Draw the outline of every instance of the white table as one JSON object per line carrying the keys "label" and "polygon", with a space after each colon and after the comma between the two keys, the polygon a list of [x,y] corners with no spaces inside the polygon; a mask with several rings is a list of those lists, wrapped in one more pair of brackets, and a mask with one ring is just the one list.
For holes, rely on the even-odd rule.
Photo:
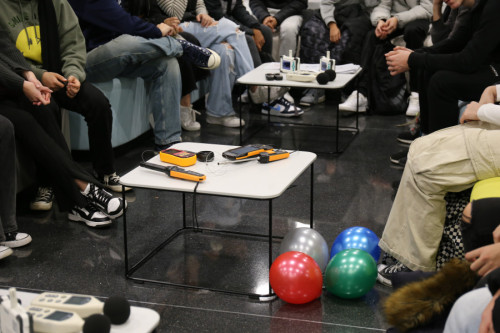
{"label": "white table", "polygon": [[[347,74],[341,73],[337,73],[336,78],[324,85],[320,84],[315,80],[311,82],[304,82],[287,80],[286,73],[282,73],[283,77],[283,80],[266,80],[265,74],[272,73],[279,73],[279,63],[274,62],[272,63],[265,63],[237,79],[237,83],[240,84],[250,86],[273,86],[292,87],[312,89],[321,89],[334,90],[343,88],[360,73],[362,69],[360,67],[356,72]],[[336,150],[332,153],[340,153],[347,145],[339,149],[339,130],[345,130],[353,132],[353,137],[359,133],[358,114],[360,112],[355,112],[356,119],[356,123],[355,127],[344,126],[340,126],[340,121],[339,112],[337,109],[336,116],[336,123],[334,127],[336,132]],[[295,125],[307,126],[330,127],[319,124],[315,125],[295,123]],[[242,128],[240,125],[240,145],[244,144]],[[241,117],[241,104],[240,102],[239,112]],[[268,123],[270,123],[270,114],[268,114]]]}
{"label": "white table", "polygon": [[[183,196],[183,227],[178,230],[143,259],[132,266],[129,266],[127,236],[127,216],[125,211],[123,220],[124,228],[125,258],[126,274],[127,278],[144,282],[155,282],[170,285],[174,284],[164,281],[153,281],[134,277],[134,273],[162,248],[177,236],[182,230],[205,230],[233,234],[241,234],[259,237],[267,237],[269,245],[269,267],[272,262],[272,200],[282,195],[285,191],[309,166],[311,170],[310,212],[310,227],[313,228],[313,163],[316,159],[316,154],[297,150],[291,154],[289,158],[267,164],[261,164],[256,161],[218,165],[218,162],[228,161],[221,156],[223,152],[236,146],[184,142],[174,145],[172,148],[196,152],[203,151],[213,151],[215,155],[214,161],[207,163],[200,162],[184,169],[205,174],[207,179],[200,183],[196,189],[196,193],[202,194],[259,200],[265,200],[269,202],[269,229],[267,234],[252,234],[187,226],[186,222],[185,201],[185,193],[194,193],[196,183],[169,177],[159,172],[144,168],[139,166],[120,178],[123,186],[181,192]],[[209,288],[199,288],[216,291],[260,297],[264,297],[273,295],[269,286],[269,294],[265,295],[247,293],[233,290],[221,290]],[[168,165],[160,160],[158,155],[147,161],[156,164]],[[196,288],[196,286],[186,285],[180,286]],[[132,204],[129,209],[133,209]]]}
{"label": "white table", "polygon": [[[140,307],[132,306],[129,319],[123,325],[112,325],[110,333],[148,333],[153,332],[160,322],[160,317],[158,313],[152,309]],[[17,298],[21,300],[23,306],[27,307],[38,294],[30,292],[25,292],[17,290],[16,292]],[[6,289],[0,289],[0,296],[8,295],[9,291]]]}

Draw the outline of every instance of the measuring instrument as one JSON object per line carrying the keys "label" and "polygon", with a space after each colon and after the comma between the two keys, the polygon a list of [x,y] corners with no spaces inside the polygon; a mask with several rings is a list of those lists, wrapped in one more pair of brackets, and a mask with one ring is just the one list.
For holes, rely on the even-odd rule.
{"label": "measuring instrument", "polygon": [[249,161],[256,160],[260,163],[265,164],[288,158],[291,154],[287,151],[283,150],[271,150],[273,151],[268,151],[259,153],[258,156],[254,157],[237,160],[220,162],[217,164],[236,163],[245,162]]}
{"label": "measuring instrument", "polygon": [[188,180],[198,182],[203,182],[207,177],[203,174],[183,169],[176,166],[163,166],[147,162],[141,162],[139,166],[146,168],[165,173],[166,174],[171,177],[176,178]]}
{"label": "measuring instrument", "polygon": [[162,150],[159,154],[161,161],[172,164],[184,167],[190,166],[195,164],[197,160],[197,156],[196,153],[189,151],[174,149],[171,148]]}
{"label": "measuring instrument", "polygon": [[272,146],[261,144],[250,144],[252,145],[247,145],[231,149],[224,152],[222,154],[223,157],[229,160],[235,160],[246,159],[250,157],[255,156],[263,152],[268,152],[273,151],[274,148]]}
{"label": "measuring instrument", "polygon": [[39,306],[33,306],[33,305],[27,308],[28,313],[30,313],[33,319],[34,327],[34,332],[49,333],[72,333],[81,331],[84,324],[84,321],[77,313],[69,311],[65,311],[57,309]]}
{"label": "measuring instrument", "polygon": [[92,296],[52,292],[44,292],[36,297],[31,303],[31,306],[38,307],[47,307],[69,312],[73,312],[77,314],[82,318],[85,318],[96,313],[102,313],[103,309],[104,303]]}

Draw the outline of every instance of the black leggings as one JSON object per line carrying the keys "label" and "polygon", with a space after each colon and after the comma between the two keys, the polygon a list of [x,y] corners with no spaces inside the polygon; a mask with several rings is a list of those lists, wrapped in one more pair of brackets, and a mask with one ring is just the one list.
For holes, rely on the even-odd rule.
{"label": "black leggings", "polygon": [[4,100],[0,101],[0,114],[10,120],[14,126],[16,141],[19,149],[29,155],[34,161],[39,172],[43,174],[55,189],[60,209],[65,210],[69,209],[76,205],[85,207],[88,203],[73,180],[78,179],[95,183],[95,179],[78,164],[72,160],[68,147],[60,129],[57,119],[58,108],[56,102],[46,106],[32,106],[24,97],[21,101]]}

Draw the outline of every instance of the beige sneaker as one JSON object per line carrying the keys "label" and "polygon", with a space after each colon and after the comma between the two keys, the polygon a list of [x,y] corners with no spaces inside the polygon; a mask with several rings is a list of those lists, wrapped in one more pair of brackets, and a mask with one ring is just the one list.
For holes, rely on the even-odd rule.
{"label": "beige sneaker", "polygon": [[192,105],[188,107],[186,106],[181,106],[180,109],[180,113],[181,125],[184,130],[189,131],[196,131],[200,130],[201,126],[199,122],[196,121],[196,114],[200,114],[199,112],[193,109],[192,110]]}
{"label": "beige sneaker", "polygon": [[[206,119],[207,123],[211,124],[222,125],[226,127],[240,127],[240,118],[239,118],[235,116],[215,117],[213,116],[207,115]],[[241,126],[245,126],[245,121],[241,118]]]}
{"label": "beige sneaker", "polygon": [[0,259],[2,259],[9,256],[13,253],[12,249],[6,246],[4,246],[0,245]]}

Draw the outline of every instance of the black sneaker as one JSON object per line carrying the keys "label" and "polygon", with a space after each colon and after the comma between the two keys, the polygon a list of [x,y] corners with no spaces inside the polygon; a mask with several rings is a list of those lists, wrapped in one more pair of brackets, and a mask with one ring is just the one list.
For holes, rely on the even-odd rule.
{"label": "black sneaker", "polygon": [[220,66],[220,57],[217,53],[212,50],[198,46],[187,41],[183,39],[176,39],[181,45],[183,49],[183,56],[187,58],[191,63],[200,68],[205,69],[214,69]]}
{"label": "black sneaker", "polygon": [[103,189],[93,184],[89,183],[88,193],[84,193],[88,200],[103,212],[107,216],[112,219],[120,217],[123,213],[124,209],[126,209],[127,204],[123,202],[122,198],[113,197],[110,193]]}
{"label": "black sneaker", "polygon": [[406,163],[407,158],[408,150],[404,150],[394,154],[390,155],[390,160],[392,163],[402,167],[404,167]]}
{"label": "black sneaker", "polygon": [[411,272],[411,270],[400,262],[396,261],[397,262],[390,265],[380,264],[377,267],[378,272],[377,279],[380,283],[387,286],[392,287],[392,276],[397,273],[402,272]]}
{"label": "black sneaker", "polygon": [[421,133],[420,128],[415,126],[416,127],[411,127],[409,131],[401,133],[397,136],[397,140],[402,143],[406,144],[410,144],[416,139],[421,136]]}
{"label": "black sneaker", "polygon": [[30,202],[30,209],[36,211],[47,211],[52,209],[52,206],[54,198],[54,193],[52,188],[50,187],[39,187],[37,191],[37,193],[33,201]]}
{"label": "black sneaker", "polygon": [[112,223],[111,219],[102,212],[94,205],[90,202],[87,206],[82,208],[75,205],[72,210],[68,214],[68,219],[72,221],[79,222],[84,222],[87,226],[92,227],[103,227],[111,224]]}
{"label": "black sneaker", "polygon": [[6,240],[4,241],[0,241],[0,245],[2,245],[11,248],[15,248],[24,246],[30,243],[32,240],[31,236],[25,233],[15,232],[10,232],[12,233],[7,233],[5,234]]}
{"label": "black sneaker", "polygon": [[[123,187],[122,186],[120,182],[120,176],[118,176],[115,171],[114,173],[108,175],[100,176],[97,175],[97,179],[107,188],[113,191],[118,192],[122,192]],[[128,191],[132,189],[131,187],[126,187],[125,185],[124,190],[124,191]]]}

